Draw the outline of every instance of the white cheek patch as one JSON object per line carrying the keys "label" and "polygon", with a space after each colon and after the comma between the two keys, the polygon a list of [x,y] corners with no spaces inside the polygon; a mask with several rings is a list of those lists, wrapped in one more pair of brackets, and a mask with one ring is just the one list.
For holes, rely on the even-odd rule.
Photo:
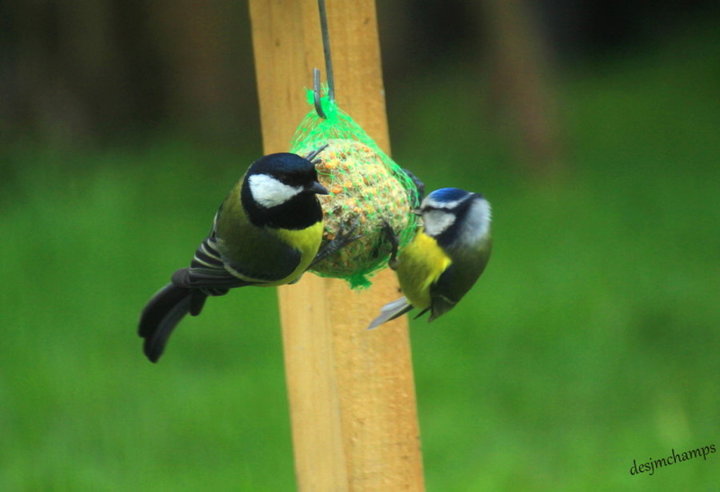
{"label": "white cheek patch", "polygon": [[456,219],[456,216],[452,213],[447,212],[440,210],[430,210],[423,213],[423,223],[426,234],[433,237],[439,235],[452,226]]}
{"label": "white cheek patch", "polygon": [[468,210],[462,228],[459,233],[459,241],[468,244],[473,244],[481,240],[490,233],[491,213],[490,203],[483,199],[474,201]]}
{"label": "white cheek patch", "polygon": [[302,187],[292,187],[281,182],[275,178],[265,174],[257,174],[249,177],[249,187],[255,201],[262,207],[269,208],[283,204],[298,194],[302,191]]}

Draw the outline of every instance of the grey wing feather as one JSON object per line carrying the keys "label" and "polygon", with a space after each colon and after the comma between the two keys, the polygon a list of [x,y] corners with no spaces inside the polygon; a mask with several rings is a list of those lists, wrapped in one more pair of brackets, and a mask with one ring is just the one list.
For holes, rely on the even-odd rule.
{"label": "grey wing feather", "polygon": [[394,319],[404,314],[413,309],[413,306],[409,304],[406,297],[402,297],[387,304],[381,308],[380,315],[373,320],[368,327],[368,329],[372,329],[386,322]]}

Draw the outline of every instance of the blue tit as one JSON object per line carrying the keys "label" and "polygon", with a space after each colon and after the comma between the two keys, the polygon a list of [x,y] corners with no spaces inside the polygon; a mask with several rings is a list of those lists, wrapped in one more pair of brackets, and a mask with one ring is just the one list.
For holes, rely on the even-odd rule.
{"label": "blue tit", "polygon": [[442,188],[432,192],[423,200],[418,212],[422,218],[423,226],[409,245],[403,249],[396,260],[392,254],[390,266],[395,269],[404,297],[389,303],[381,309],[381,314],[371,322],[369,329],[398,317],[414,308],[421,309],[418,317],[430,310],[429,322],[452,309],[470,289],[482,273],[489,259],[492,245],[490,225],[491,219],[491,208],[489,203],[482,195],[455,188]]}
{"label": "blue tit", "polygon": [[304,158],[290,153],[278,153],[265,156],[255,161],[231,191],[215,215],[210,233],[197,249],[189,267],[175,271],[170,282],[152,297],[142,312],[139,324],[139,334],[144,340],[144,352],[150,361],[157,362],[174,328],[187,313],[197,316],[201,311],[208,296],[225,295],[231,288],[247,286],[274,286],[296,282],[313,261],[320,247],[323,230],[323,213],[316,195],[329,193],[319,182],[313,160],[322,148]]}

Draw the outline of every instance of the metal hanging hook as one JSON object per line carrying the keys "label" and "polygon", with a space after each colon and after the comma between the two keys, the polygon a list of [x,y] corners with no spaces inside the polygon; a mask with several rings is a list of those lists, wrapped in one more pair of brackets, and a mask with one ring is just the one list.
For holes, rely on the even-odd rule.
{"label": "metal hanging hook", "polygon": [[313,68],[313,89],[314,105],[316,112],[321,118],[326,119],[327,117],[322,107],[321,100],[321,93],[320,70],[317,68]]}
{"label": "metal hanging hook", "polygon": [[[325,65],[328,90],[328,102],[334,103],[334,81],[332,61],[326,5],[324,0],[318,0],[318,7]],[[321,93],[320,72],[318,68],[313,68],[313,81],[314,105],[317,113],[321,118],[326,119],[326,114],[323,109],[321,103]]]}

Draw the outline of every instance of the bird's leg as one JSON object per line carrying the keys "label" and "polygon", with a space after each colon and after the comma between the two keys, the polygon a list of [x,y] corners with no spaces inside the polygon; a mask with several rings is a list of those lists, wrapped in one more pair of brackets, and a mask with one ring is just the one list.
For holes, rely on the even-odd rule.
{"label": "bird's leg", "polygon": [[358,222],[354,221],[352,224],[345,222],[336,236],[331,240],[323,245],[318,252],[309,267],[310,270],[319,263],[330,256],[336,253],[347,245],[360,238],[362,236],[354,233],[358,227]]}
{"label": "bird's leg", "polygon": [[390,257],[388,261],[388,265],[391,269],[395,270],[398,265],[397,257],[399,246],[399,242],[398,237],[390,225],[387,221],[383,220],[383,226],[382,231],[391,245],[391,250]]}

